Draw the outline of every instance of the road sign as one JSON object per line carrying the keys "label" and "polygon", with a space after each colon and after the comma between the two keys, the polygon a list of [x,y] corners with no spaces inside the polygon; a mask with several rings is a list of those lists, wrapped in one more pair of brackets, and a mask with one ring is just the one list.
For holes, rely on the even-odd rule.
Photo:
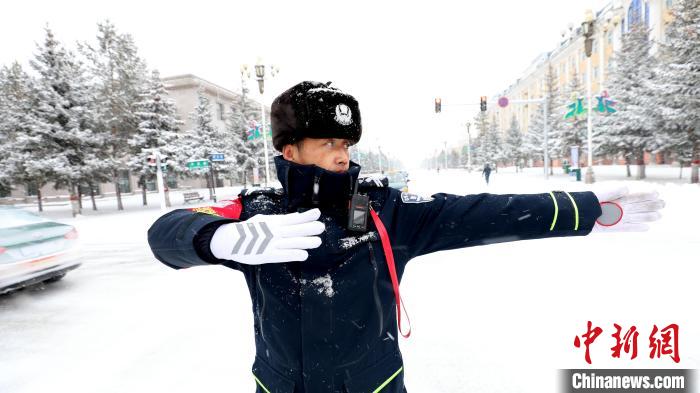
{"label": "road sign", "polygon": [[[262,135],[261,128],[263,128],[259,124],[253,128],[248,129],[247,138],[248,141],[260,138]],[[267,130],[267,136],[271,138],[272,132],[272,130],[271,125],[268,125]]]}
{"label": "road sign", "polygon": [[498,103],[499,107],[504,108],[508,106],[509,102],[508,98],[506,97],[500,97],[498,101]]}
{"label": "road sign", "polygon": [[210,155],[210,158],[212,162],[218,162],[225,161],[225,157],[224,154],[220,153],[215,153]]}
{"label": "road sign", "polygon": [[209,167],[209,160],[192,160],[187,162],[187,168],[190,169],[206,168]]}

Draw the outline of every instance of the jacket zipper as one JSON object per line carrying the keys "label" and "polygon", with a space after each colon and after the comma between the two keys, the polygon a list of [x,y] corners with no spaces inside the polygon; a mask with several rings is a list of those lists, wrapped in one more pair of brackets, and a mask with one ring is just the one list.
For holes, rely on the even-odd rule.
{"label": "jacket zipper", "polygon": [[312,199],[312,204],[314,205],[318,205],[320,201],[319,202],[320,183],[320,179],[319,175],[315,175],[314,180],[313,190]]}
{"label": "jacket zipper", "polygon": [[265,338],[263,326],[263,317],[265,309],[265,296],[260,280],[260,276],[261,276],[260,272],[261,266],[257,266],[256,271],[256,276],[257,286],[261,296],[261,304],[258,310],[258,318],[260,326],[260,331],[263,341],[266,341]]}
{"label": "jacket zipper", "polygon": [[368,246],[370,255],[370,260],[372,265],[374,276],[373,288],[373,292],[376,308],[378,313],[379,321],[379,337],[383,336],[383,308],[380,300],[378,288],[378,267],[376,262],[374,250],[371,243],[367,242]]}

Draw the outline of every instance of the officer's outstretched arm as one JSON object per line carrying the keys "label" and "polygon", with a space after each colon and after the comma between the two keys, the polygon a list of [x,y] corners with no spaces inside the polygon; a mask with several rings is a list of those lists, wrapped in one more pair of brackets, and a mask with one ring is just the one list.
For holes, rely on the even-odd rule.
{"label": "officer's outstretched arm", "polygon": [[188,209],[177,209],[162,216],[148,229],[148,241],[155,258],[171,268],[179,269],[202,265],[210,265],[218,262],[205,250],[209,245],[209,241],[216,229],[222,225],[239,221],[213,214],[208,214]]}
{"label": "officer's outstretched arm", "polygon": [[394,236],[396,244],[408,252],[408,256],[412,257],[438,251],[510,241],[566,236],[584,236],[590,233],[601,213],[601,208],[598,200],[593,192],[571,192],[555,191],[550,193],[534,194],[509,194],[499,195],[486,193],[462,196],[440,193],[427,200],[406,194],[401,195],[394,211]]}
{"label": "officer's outstretched arm", "polygon": [[302,261],[308,257],[307,249],[318,247],[321,243],[320,237],[316,236],[325,230],[324,224],[318,220],[321,212],[316,208],[303,213],[294,213],[282,215],[257,215],[244,222],[226,216],[232,209],[232,204],[212,213],[206,214],[207,208],[188,210],[176,210],[159,218],[148,231],[148,240],[155,257],[166,265],[178,269],[194,266],[224,263],[228,266],[241,270],[241,264],[257,264]]}

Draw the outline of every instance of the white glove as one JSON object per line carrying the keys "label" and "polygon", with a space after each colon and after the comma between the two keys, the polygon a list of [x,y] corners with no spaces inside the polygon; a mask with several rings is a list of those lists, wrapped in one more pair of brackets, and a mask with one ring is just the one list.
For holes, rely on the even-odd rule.
{"label": "white glove", "polygon": [[210,243],[211,252],[216,258],[231,260],[245,264],[256,265],[268,263],[277,263],[306,260],[308,256],[306,249],[316,248],[321,245],[321,239],[317,236],[325,230],[325,225],[318,220],[320,213],[320,209],[314,209],[301,213],[294,213],[283,215],[257,215],[243,222],[226,224],[219,227],[214,234]]}
{"label": "white glove", "polygon": [[662,217],[659,212],[665,205],[664,201],[659,198],[658,192],[654,191],[650,192],[642,192],[630,194],[627,187],[619,187],[610,189],[593,191],[601,204],[602,214],[597,220],[592,230],[594,232],[643,232],[649,229],[648,223],[658,220]]}

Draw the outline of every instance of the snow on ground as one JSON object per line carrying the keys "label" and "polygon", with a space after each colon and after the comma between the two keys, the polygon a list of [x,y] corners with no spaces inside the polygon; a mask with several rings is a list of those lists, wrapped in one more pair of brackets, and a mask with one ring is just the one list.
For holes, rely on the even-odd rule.
{"label": "snow on ground", "polygon": [[[667,204],[663,218],[648,233],[592,235],[584,238],[552,239],[498,244],[426,255],[409,262],[401,287],[414,330],[409,340],[400,339],[405,362],[407,388],[411,392],[536,392],[557,390],[557,368],[585,368],[583,350],[573,347],[574,336],[584,334],[588,319],[604,331],[590,348],[594,368],[699,368],[700,357],[700,318],[695,310],[700,291],[697,285],[700,242],[700,187],[678,181],[678,168],[648,167],[649,182],[625,181],[632,190],[657,189]],[[255,389],[250,370],[254,354],[251,305],[243,277],[238,272],[215,266],[176,271],[157,263],[147,247],[145,231],[160,214],[156,194],[149,194],[150,207],[140,207],[141,195],[125,197],[126,212],[117,212],[113,197],[100,200],[100,210],[72,219],[66,203],[47,206],[44,214],[78,226],[85,264],[57,283],[0,297],[0,392],[251,392]],[[538,168],[516,175],[511,168],[494,173],[488,188],[477,172],[451,171],[411,171],[410,191],[427,196],[435,192],[468,193],[531,193],[553,189],[578,190],[586,187],[559,173],[545,183]],[[671,323],[680,325],[680,364],[673,363],[668,357],[649,360],[649,335],[654,324],[662,328]],[[639,354],[635,360],[611,358],[609,348],[615,345],[613,323],[638,326]],[[597,187],[624,181],[624,167],[596,168],[599,181]],[[174,209],[182,206],[181,194],[173,193]],[[220,190],[219,195],[236,195],[237,189]]]}

